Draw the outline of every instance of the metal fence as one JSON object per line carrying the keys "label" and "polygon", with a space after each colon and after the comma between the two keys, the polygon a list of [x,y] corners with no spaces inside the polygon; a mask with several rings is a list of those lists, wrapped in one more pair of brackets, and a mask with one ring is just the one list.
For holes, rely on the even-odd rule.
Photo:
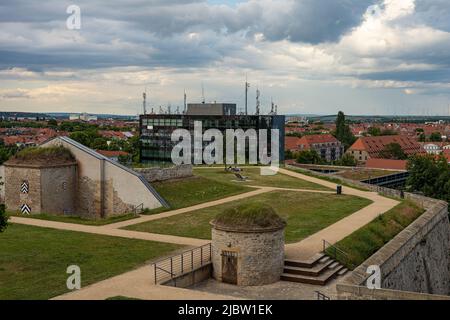
{"label": "metal fence", "polygon": [[203,246],[192,249],[175,256],[161,260],[153,264],[154,279],[154,283],[157,284],[173,279],[179,276],[197,269],[211,263],[212,251],[211,243]]}
{"label": "metal fence", "polygon": [[344,265],[349,269],[354,270],[355,266],[351,261],[347,253],[337,247],[337,246],[333,245],[325,240],[323,240],[323,253]]}

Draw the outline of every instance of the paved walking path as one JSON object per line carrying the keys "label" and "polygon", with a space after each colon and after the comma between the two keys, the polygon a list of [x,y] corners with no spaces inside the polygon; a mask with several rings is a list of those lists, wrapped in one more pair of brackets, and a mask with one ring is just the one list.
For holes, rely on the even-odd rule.
{"label": "paved walking path", "polygon": [[[192,246],[201,246],[211,241],[166,235],[155,234],[119,229],[127,226],[164,218],[236,201],[277,190],[331,194],[335,192],[329,191],[253,186],[256,190],[230,197],[181,209],[169,211],[159,214],[103,226],[91,226],[17,217],[12,217],[10,222],[49,228],[136,239],[164,242]],[[192,299],[234,299],[232,297],[177,288],[162,286],[154,286],[153,271],[151,266],[145,266],[140,268],[94,284],[80,290],[54,298],[71,300],[75,299],[102,300],[110,297],[119,296],[156,300],[177,299],[183,300]],[[322,251],[322,240],[326,240],[333,244],[337,242],[397,205],[398,201],[383,197],[374,192],[363,191],[351,188],[345,187],[342,193],[372,200],[372,204],[309,237],[298,243],[286,245],[286,257],[290,259],[306,259]],[[280,173],[335,189],[337,184],[280,168]]]}
{"label": "paved walking path", "polygon": [[[288,259],[306,259],[310,258],[323,250],[323,239],[328,242],[334,244],[346,237],[355,231],[366,225],[382,214],[383,214],[399,204],[399,201],[383,197],[375,192],[364,191],[344,186],[343,191],[344,194],[356,196],[372,200],[372,204],[356,212],[349,216],[326,228],[297,243],[286,245],[285,253]],[[308,181],[335,189],[337,184],[284,169],[280,169],[280,173]]]}
{"label": "paved walking path", "polygon": [[76,291],[71,292],[54,298],[51,300],[104,300],[108,298],[120,296],[145,300],[236,300],[237,298],[229,296],[172,287],[158,285],[154,285],[154,273],[153,266],[147,266],[104,280]]}
{"label": "paved walking path", "polygon": [[112,229],[105,226],[91,226],[59,222],[29,218],[11,217],[11,222],[14,223],[34,226],[55,229],[80,232],[94,234],[117,237],[161,242],[191,246],[201,246],[211,242],[205,240],[166,235],[141,232],[128,230]]}

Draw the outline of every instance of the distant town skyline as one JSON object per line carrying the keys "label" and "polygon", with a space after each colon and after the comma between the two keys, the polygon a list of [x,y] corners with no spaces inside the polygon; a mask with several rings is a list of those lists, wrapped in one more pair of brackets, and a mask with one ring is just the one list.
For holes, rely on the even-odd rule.
{"label": "distant town skyline", "polygon": [[[334,114],[341,110],[350,115],[450,115],[450,4],[440,0],[297,0],[250,0],[246,1],[164,0],[116,0],[107,2],[82,0],[73,2],[51,0],[43,3],[24,1],[3,1],[0,16],[0,111],[39,112],[54,112],[135,115],[142,112],[142,92],[147,89],[149,110],[170,104],[173,110],[183,106],[183,94],[186,89],[189,103],[202,101],[202,83],[205,89],[205,100],[234,103],[242,110],[244,106],[244,84],[246,76],[251,85],[249,93],[249,111],[254,112],[257,87],[261,92],[262,111],[268,113],[272,98],[282,114]],[[81,30],[69,30],[66,25],[68,5],[77,4],[81,10]]]}

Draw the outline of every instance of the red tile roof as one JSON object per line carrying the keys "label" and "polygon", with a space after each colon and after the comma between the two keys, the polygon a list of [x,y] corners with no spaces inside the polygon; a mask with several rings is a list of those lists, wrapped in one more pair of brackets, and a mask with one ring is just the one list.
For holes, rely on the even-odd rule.
{"label": "red tile roof", "polygon": [[303,136],[300,140],[300,144],[302,144],[308,147],[313,144],[335,143],[339,142],[335,137],[330,134],[325,134],[321,135],[307,135]]}
{"label": "red tile roof", "polygon": [[406,170],[407,168],[407,161],[405,160],[397,160],[383,159],[371,158],[367,160],[366,164],[366,168],[377,169],[381,169],[400,170]]}
{"label": "red tile roof", "polygon": [[385,148],[388,144],[395,143],[399,144],[403,150],[407,155],[412,155],[420,153],[424,153],[423,147],[415,140],[407,136],[398,135],[396,136],[390,136],[368,137],[363,137],[358,139],[350,148],[350,150],[363,151],[367,151],[371,158],[380,158],[380,154]]}
{"label": "red tile roof", "polygon": [[286,136],[285,139],[285,150],[295,151],[299,150],[299,146],[300,138],[296,137]]}

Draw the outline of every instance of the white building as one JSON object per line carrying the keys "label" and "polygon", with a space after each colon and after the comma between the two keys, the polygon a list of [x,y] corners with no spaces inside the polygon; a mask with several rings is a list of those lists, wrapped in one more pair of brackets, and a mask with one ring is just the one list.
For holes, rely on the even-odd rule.
{"label": "white building", "polygon": [[441,147],[437,144],[432,143],[428,143],[423,146],[425,150],[428,154],[438,155],[442,153],[442,151]]}

